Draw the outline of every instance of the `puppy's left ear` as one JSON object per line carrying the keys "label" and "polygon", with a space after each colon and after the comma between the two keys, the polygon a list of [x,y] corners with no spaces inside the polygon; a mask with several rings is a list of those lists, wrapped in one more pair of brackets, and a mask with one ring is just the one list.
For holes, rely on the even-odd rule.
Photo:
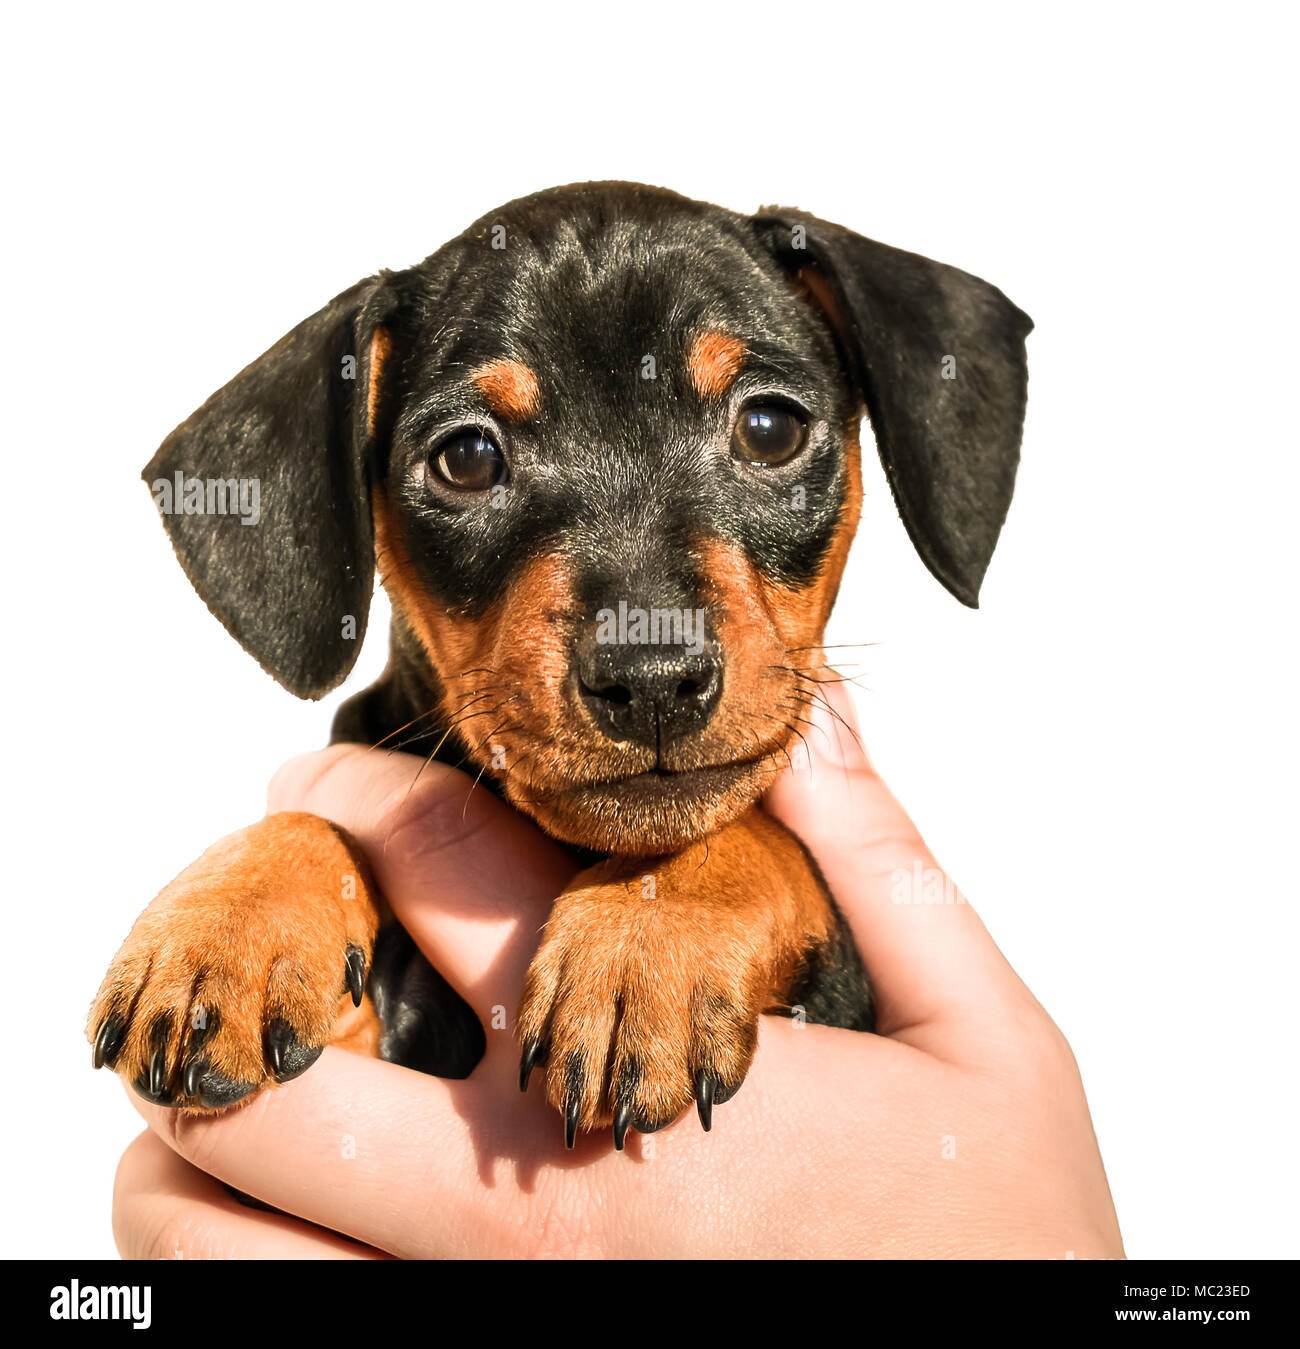
{"label": "puppy's left ear", "polygon": [[868,240],[847,229],[794,210],[773,207],[754,218],[761,237],[782,267],[826,316],[869,413],[888,481],[913,544],[933,574],[963,603],[977,608],[980,586],[1010,504],[1018,461],[1027,390],[1025,341],[1033,322],[993,285],[955,268]]}

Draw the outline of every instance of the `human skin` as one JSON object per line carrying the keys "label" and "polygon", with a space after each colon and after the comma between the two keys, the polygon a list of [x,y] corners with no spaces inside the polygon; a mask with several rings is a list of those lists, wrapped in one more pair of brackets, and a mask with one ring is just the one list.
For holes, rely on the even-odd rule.
{"label": "human skin", "polygon": [[[331,1048],[304,1077],[218,1116],[189,1116],[130,1098],[149,1126],[122,1156],[112,1215],[118,1247],[126,1257],[981,1257],[1122,1258],[1122,1242],[1077,1067],[1064,1037],[1002,956],[971,906],[950,888],[911,821],[862,753],[844,686],[829,683],[809,729],[764,804],[808,844],[854,932],[879,998],[879,1034],[868,1035],[764,1015],[755,1060],[743,1087],[704,1134],[693,1112],[616,1154],[609,1130],[581,1136],[572,1152],[538,1085],[521,1096],[513,1014],[551,902],[575,869],[564,853],[525,819],[451,768],[343,745],[290,762],[271,783],[269,809],[314,811],[346,827],[361,843],[398,918],[487,1027],[487,1054],[468,1081],[446,1081]],[[899,903],[916,877],[948,903]],[[283,1211],[277,1215],[239,1205],[222,1181]]]}

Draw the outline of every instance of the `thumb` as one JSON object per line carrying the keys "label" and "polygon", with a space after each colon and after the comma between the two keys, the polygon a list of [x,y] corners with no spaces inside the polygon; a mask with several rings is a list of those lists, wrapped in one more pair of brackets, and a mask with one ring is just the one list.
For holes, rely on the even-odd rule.
{"label": "thumb", "polygon": [[911,819],[874,769],[862,746],[854,708],[844,681],[833,680],[814,690],[802,742],[791,751],[791,762],[765,796],[764,806],[798,835],[812,853],[855,936],[879,1000],[881,1032],[886,1034],[951,1013],[954,1009],[998,1000],[1016,978],[974,911],[938,865]]}

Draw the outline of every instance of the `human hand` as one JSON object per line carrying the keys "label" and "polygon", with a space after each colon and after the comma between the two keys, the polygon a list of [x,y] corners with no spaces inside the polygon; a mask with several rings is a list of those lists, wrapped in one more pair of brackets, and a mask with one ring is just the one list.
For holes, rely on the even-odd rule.
{"label": "human hand", "polygon": [[[857,747],[851,700],[831,684],[824,707],[764,804],[808,844],[854,931],[880,1002],[877,1036],[762,1017],[759,1048],[743,1088],[704,1135],[692,1116],[615,1154],[608,1131],[582,1136],[571,1153],[540,1091],[519,1096],[513,1012],[552,900],[575,870],[565,853],[520,816],[449,767],[343,746],[293,760],[271,784],[270,809],[315,811],[345,827],[362,843],[395,914],[487,1027],[487,1055],[467,1082],[444,1081],[330,1048],[306,1076],[220,1116],[190,1117],[131,1098],[151,1128],[124,1155],[115,1192],[113,1227],[126,1256],[643,1256],[1119,1257],[1124,1251],[1074,1058],[1060,1032],[1013,972],[968,903],[897,903],[912,878],[950,888],[911,822]],[[275,1215],[238,1206],[213,1176],[283,1211]]]}

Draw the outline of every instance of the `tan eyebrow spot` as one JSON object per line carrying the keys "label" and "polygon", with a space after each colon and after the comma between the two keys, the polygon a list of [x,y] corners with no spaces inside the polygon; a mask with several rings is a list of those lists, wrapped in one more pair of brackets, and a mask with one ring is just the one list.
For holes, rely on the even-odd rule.
{"label": "tan eyebrow spot", "polygon": [[739,374],[746,352],[744,343],[731,335],[715,330],[702,332],[694,341],[688,359],[688,371],[698,392],[705,397],[719,397],[727,392]]}
{"label": "tan eyebrow spot", "polygon": [[532,370],[521,362],[510,360],[499,360],[479,368],[471,377],[494,412],[511,420],[522,421],[536,414],[540,405],[540,387],[537,377]]}

